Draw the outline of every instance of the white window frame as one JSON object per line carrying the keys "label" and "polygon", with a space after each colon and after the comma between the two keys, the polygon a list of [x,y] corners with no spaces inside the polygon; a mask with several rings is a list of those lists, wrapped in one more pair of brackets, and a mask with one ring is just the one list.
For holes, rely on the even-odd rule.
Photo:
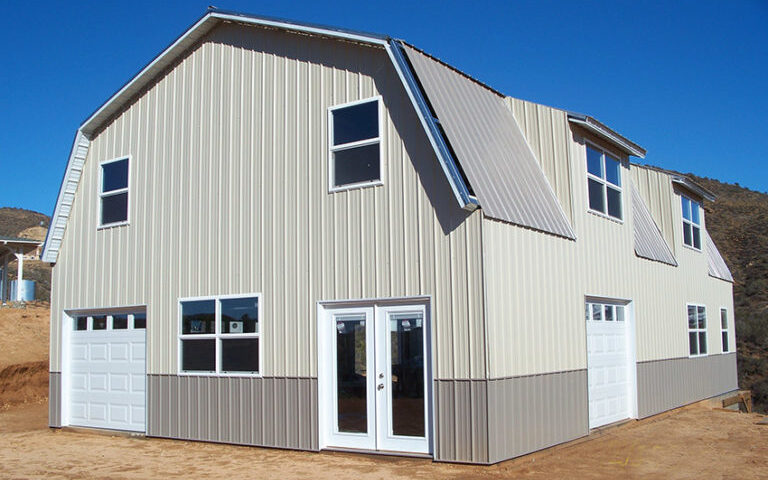
{"label": "white window frame", "polygon": [[[99,162],[99,175],[98,194],[99,198],[98,213],[98,229],[102,229],[129,225],[130,221],[131,201],[131,171],[132,159],[131,155],[123,155]],[[127,187],[107,192],[103,191],[104,181],[104,171],[103,166],[108,164],[117,162],[124,160],[128,160],[128,170]],[[126,219],[122,221],[109,223],[102,223],[103,198],[116,195],[126,193],[128,197],[127,204]]]}
{"label": "white window frame", "polygon": [[[261,342],[261,333],[263,325],[263,306],[261,293],[251,293],[247,294],[219,295],[178,298],[178,320],[177,324],[178,332],[177,352],[178,374],[184,376],[246,377],[263,377],[263,342]],[[258,302],[258,331],[254,333],[222,333],[220,324],[221,314],[221,300],[236,299],[239,298],[256,298]],[[258,339],[258,352],[259,372],[221,372],[221,366],[222,361],[221,356],[222,351],[221,341],[225,339],[245,339],[254,338]],[[182,302],[205,301],[214,300],[215,310],[215,332],[211,334],[183,334],[183,313]],[[200,340],[211,339],[215,340],[215,371],[183,371],[182,356],[182,340]]]}
{"label": "white window frame", "polygon": [[[383,160],[384,152],[382,139],[383,135],[383,106],[382,97],[380,95],[328,107],[327,119],[328,123],[328,188],[329,193],[369,187],[379,186],[384,184],[384,164]],[[378,136],[374,138],[351,142],[339,145],[334,145],[334,128],[333,113],[337,110],[370,102],[377,101],[378,117]],[[334,176],[335,168],[334,153],[340,151],[375,144],[379,144],[379,179],[370,181],[359,182],[351,184],[336,186]]]}
{"label": "white window frame", "polygon": [[[103,331],[103,332],[115,330],[113,327],[113,320],[114,316],[124,316],[128,317],[127,329],[116,329],[121,331],[126,330],[135,330],[137,329],[134,324],[135,315],[146,315],[146,312],[137,312],[133,311],[129,313],[94,313],[86,315],[74,313],[70,314],[71,330],[76,334],[79,332],[84,332]],[[106,328],[98,330],[93,329],[93,317],[106,316]],[[86,318],[86,329],[81,330],[77,329],[76,323],[78,318]],[[146,326],[138,329],[142,330],[146,330]]]}
{"label": "white window frame", "polygon": [[[685,318],[687,327],[686,331],[687,345],[687,349],[689,358],[695,358],[709,356],[710,344],[707,331],[708,322],[706,305],[691,303],[686,303]],[[697,323],[696,328],[690,328],[688,316],[688,307],[696,307]],[[697,354],[690,354],[690,333],[696,333],[697,350]],[[707,347],[707,351],[703,353],[701,351],[701,347],[699,343],[699,335],[702,331],[705,335]],[[698,308],[704,308],[704,327],[699,329],[698,325]]]}
{"label": "white window frame", "polygon": [[[728,310],[726,307],[722,307],[719,309],[720,313],[720,333],[721,353],[730,353],[729,342],[730,342],[730,338],[728,324]],[[723,333],[727,334],[726,335],[726,341],[723,346],[722,337]],[[725,327],[723,327],[723,312],[726,316],[726,323]]]}
{"label": "white window frame", "polygon": [[[596,144],[588,139],[584,139],[585,145],[584,154],[585,152],[584,163],[586,174],[586,181],[585,179],[587,208],[589,212],[616,222],[623,223],[626,216],[623,185],[624,181],[624,176],[622,170],[624,163],[622,156],[618,155],[614,152]],[[619,162],[620,170],[620,181],[621,185],[618,186],[610,182],[605,178],[598,177],[589,172],[588,161],[588,148],[591,148],[601,153],[601,176],[606,177],[606,173],[605,156],[608,155],[614,158]],[[589,180],[591,179],[602,184],[603,202],[605,209],[605,213],[591,208],[589,200]],[[607,193],[608,185],[613,189],[619,192],[621,203],[621,218],[615,217],[608,213],[608,204]]]}
{"label": "white window frame", "polygon": [[[702,252],[703,241],[702,228],[702,211],[703,209],[699,201],[694,200],[690,197],[681,193],[680,195],[681,199],[681,215],[683,227],[682,238],[684,246],[698,252]],[[684,215],[683,203],[686,198],[691,203],[691,220],[687,220]],[[690,226],[691,230],[691,245],[685,243],[685,232],[686,226]],[[694,244],[693,235],[694,237],[694,226],[699,229],[699,245],[698,249]],[[693,207],[694,203],[699,211],[698,213],[699,219],[699,223],[693,222]]]}

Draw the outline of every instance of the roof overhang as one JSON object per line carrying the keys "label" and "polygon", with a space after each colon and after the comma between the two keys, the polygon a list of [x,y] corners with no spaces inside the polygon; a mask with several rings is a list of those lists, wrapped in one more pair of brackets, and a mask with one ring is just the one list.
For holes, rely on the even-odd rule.
{"label": "roof overhang", "polygon": [[42,242],[35,240],[16,238],[0,237],[0,259],[2,259],[9,254],[16,253],[20,253],[25,254],[33,251],[40,246]]}
{"label": "roof overhang", "polygon": [[669,173],[673,184],[682,187],[706,200],[713,202],[716,200],[716,195],[686,176],[674,173]]}
{"label": "roof overhang", "polygon": [[388,36],[269,17],[259,16],[210,8],[204,15],[158,55],[135,76],[115,93],[78,128],[59,192],[54,212],[41,257],[43,261],[55,264],[91,140],[101,127],[116,115],[154,79],[173,63],[177,58],[220,23],[229,22],[272,28],[375,46],[386,50],[413,104],[456,198],[461,208],[472,210],[478,206],[477,199],[469,194],[469,190],[447,149],[441,147],[445,142],[440,140],[440,131],[434,127],[434,119],[425,115],[419,99],[420,93],[414,82],[409,82],[408,78],[413,76],[409,66],[398,58],[398,44]]}
{"label": "roof overhang", "polygon": [[594,118],[587,115],[574,112],[567,112],[569,122],[580,126],[601,138],[610,142],[629,155],[641,158],[645,158],[646,150],[640,146],[628,139]]}

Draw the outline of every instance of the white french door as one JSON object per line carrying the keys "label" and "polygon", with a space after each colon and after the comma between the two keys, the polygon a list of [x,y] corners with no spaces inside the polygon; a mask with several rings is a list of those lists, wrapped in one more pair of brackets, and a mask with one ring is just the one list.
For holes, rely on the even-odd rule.
{"label": "white french door", "polygon": [[321,403],[321,435],[323,446],[398,452],[429,453],[429,367],[427,343],[427,310],[424,304],[410,305],[372,305],[348,307],[325,307],[319,316],[320,354],[319,374]]}

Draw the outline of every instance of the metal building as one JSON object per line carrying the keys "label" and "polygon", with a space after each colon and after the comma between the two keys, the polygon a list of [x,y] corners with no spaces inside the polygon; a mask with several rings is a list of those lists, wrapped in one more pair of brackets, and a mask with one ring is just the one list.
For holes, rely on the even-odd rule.
{"label": "metal building", "polygon": [[150,436],[312,450],[345,449],[427,455],[439,461],[493,463],[584,436],[597,426],[651,415],[737,388],[731,275],[707,232],[703,205],[715,197],[686,177],[629,162],[646,154],[641,147],[591,117],[507,97],[412,46],[390,37],[211,9],[78,128],[42,257],[53,267],[50,373],[50,426],[76,425],[143,432]]}

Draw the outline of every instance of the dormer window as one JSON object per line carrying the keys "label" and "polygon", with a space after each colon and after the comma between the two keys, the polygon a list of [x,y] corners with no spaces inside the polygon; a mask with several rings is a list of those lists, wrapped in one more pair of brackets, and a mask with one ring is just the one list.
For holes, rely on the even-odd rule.
{"label": "dormer window", "polygon": [[586,148],[587,152],[587,173],[589,210],[602,214],[618,220],[623,220],[621,177],[621,161],[610,154],[588,144]]}
{"label": "dormer window", "polygon": [[697,250],[701,250],[701,229],[699,203],[681,194],[682,204],[683,232],[683,238],[684,244]]}

